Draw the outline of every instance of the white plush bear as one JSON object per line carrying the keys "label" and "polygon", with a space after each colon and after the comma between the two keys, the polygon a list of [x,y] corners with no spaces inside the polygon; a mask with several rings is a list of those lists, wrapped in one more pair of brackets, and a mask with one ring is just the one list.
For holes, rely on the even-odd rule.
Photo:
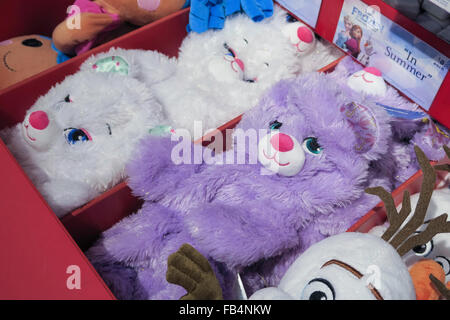
{"label": "white plush bear", "polygon": [[89,201],[124,179],[124,166],[137,142],[153,128],[164,125],[165,118],[161,106],[154,99],[149,88],[139,79],[141,69],[130,63],[134,59],[105,55],[101,60],[96,62],[95,67],[87,68],[67,78],[38,99],[34,105],[27,111],[24,121],[11,128],[3,130],[0,135],[39,191],[59,218]]}
{"label": "white plush bear", "polygon": [[[174,129],[182,128],[189,130],[196,140],[208,130],[217,128],[248,110],[255,105],[263,92],[281,79],[291,77],[301,72],[315,71],[335,60],[336,56],[330,53],[332,49],[317,41],[312,31],[298,21],[291,22],[283,9],[275,8],[274,16],[257,24],[244,15],[236,15],[228,19],[223,30],[217,31],[212,30],[201,34],[190,33],[181,45],[177,71],[172,77],[153,86],[154,94],[163,105]],[[321,56],[320,60],[305,58],[314,55]],[[196,121],[202,124],[200,128],[194,131]]]}
{"label": "white plush bear", "polygon": [[[245,15],[239,14],[228,17],[223,30],[210,30],[201,34],[191,33],[185,38],[181,46],[177,60],[169,60],[163,54],[159,59],[155,56],[143,62],[147,75],[142,75],[147,83],[152,86],[152,91],[157,99],[162,105],[174,129],[188,129],[195,139],[200,138],[207,130],[216,128],[233,119],[254,106],[263,92],[281,79],[291,77],[301,72],[315,71],[335,60],[342,55],[340,51],[317,40],[313,32],[305,25],[289,16],[283,9],[276,7],[272,17],[256,23]],[[101,54],[89,60],[88,64],[103,56]],[[194,133],[194,123],[202,124]],[[126,56],[120,48],[115,51]]]}

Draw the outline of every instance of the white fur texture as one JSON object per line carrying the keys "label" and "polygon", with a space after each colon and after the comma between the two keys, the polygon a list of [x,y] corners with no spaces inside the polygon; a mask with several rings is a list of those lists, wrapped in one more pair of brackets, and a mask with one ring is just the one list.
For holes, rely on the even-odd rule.
{"label": "white fur texture", "polygon": [[[284,34],[285,28],[290,27],[284,10],[276,8],[274,16],[257,24],[244,15],[238,15],[228,18],[224,30],[211,30],[202,34],[192,33],[187,36],[180,49],[177,69],[173,76],[153,85],[154,94],[163,105],[173,127],[187,129],[193,134],[195,121],[201,122],[202,130],[193,136],[198,139],[205,131],[221,126],[254,106],[264,91],[281,79],[291,77],[301,72],[315,71],[337,59],[340,53],[314,39],[314,48],[309,49],[306,55],[298,51],[291,38]],[[230,50],[234,53],[235,57],[230,54]]]}
{"label": "white fur texture", "polygon": [[[328,300],[376,300],[375,296],[369,288],[369,284],[376,288],[384,300],[415,300],[415,293],[413,284],[407,268],[401,258],[392,246],[378,237],[373,235],[360,233],[343,233],[325,239],[313,245],[298,258],[291,266],[280,281],[280,285],[276,288],[267,288],[256,292],[250,299],[310,300],[308,299],[321,297]],[[360,279],[354,274],[336,264],[324,265],[331,260],[338,260],[350,266],[363,275]]]}
{"label": "white fur texture", "polygon": [[[129,76],[113,73],[98,73],[87,69],[66,78],[63,82],[55,86],[45,95],[39,98],[27,112],[24,122],[1,132],[2,138],[37,188],[57,215],[61,217],[70,211],[84,204],[124,179],[124,166],[137,142],[153,127],[164,123],[164,117],[161,106],[154,100],[150,91],[145,84],[135,79],[131,69]],[[45,129],[33,129],[30,125],[30,115],[37,111],[48,116],[49,124]],[[89,141],[68,141],[69,133],[75,129],[82,129],[89,137]]]}

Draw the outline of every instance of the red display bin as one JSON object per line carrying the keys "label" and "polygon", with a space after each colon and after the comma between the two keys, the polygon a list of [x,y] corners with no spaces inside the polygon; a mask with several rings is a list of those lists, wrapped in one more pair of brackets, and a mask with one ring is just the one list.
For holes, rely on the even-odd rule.
{"label": "red display bin", "polygon": [[[116,299],[84,255],[82,250],[87,248],[98,235],[125,216],[137,210],[141,204],[139,200],[132,196],[129,188],[123,183],[118,185],[83,207],[73,212],[61,220],[57,218],[1,140],[0,141],[0,214],[2,222],[0,226],[0,299]],[[107,51],[113,47],[132,49],[157,50],[169,56],[176,56],[180,45],[186,34],[186,26],[188,22],[188,8],[136,30],[3,90],[0,93],[0,129],[10,126],[22,121],[28,108],[33,104],[40,95],[44,94],[55,84],[61,81],[68,75],[77,72],[80,66],[90,55]],[[15,30],[16,34],[5,32],[5,21],[0,20],[1,35],[7,37],[16,36],[19,32],[49,34],[54,27],[42,28],[45,16],[34,25],[38,28],[33,30],[33,21],[29,21]],[[11,1],[7,3],[1,1],[3,12],[18,13],[25,7],[25,1]],[[66,7],[72,1],[61,1],[57,7],[61,9],[59,17],[47,20],[56,25],[65,15]],[[37,14],[46,12],[45,8],[56,1],[41,1],[42,6],[31,6]],[[74,287],[72,282],[74,274],[73,265],[79,271],[81,288]]]}
{"label": "red display bin", "polygon": [[[125,182],[118,185],[87,204],[59,220],[53,212],[1,140],[0,141],[0,245],[0,299],[116,299],[113,295],[83,253],[97,238],[101,232],[109,228],[124,217],[134,212],[141,206],[142,202],[132,195]],[[40,95],[44,94],[56,83],[63,80],[67,75],[75,73],[83,62],[92,54],[108,51],[112,47],[131,49],[157,50],[170,56],[176,56],[180,45],[186,34],[185,28],[188,22],[188,8],[114,40],[10,87],[0,92],[0,129],[10,126],[22,121],[27,110]],[[64,18],[67,6],[73,1],[48,1],[39,1],[39,6],[29,5],[29,1],[3,1],[0,5],[1,12],[20,13],[25,17],[23,24],[11,25],[0,19],[0,36],[5,38],[28,33],[40,33],[49,36],[54,26]],[[366,230],[369,225],[374,226],[383,220],[381,211],[376,208],[351,230]],[[214,140],[214,135],[232,128],[241,120],[239,116],[195,143],[205,144]],[[327,72],[333,70],[338,60],[320,71]],[[409,180],[412,185],[419,178],[415,176]],[[79,281],[72,282],[75,276],[79,276]],[[78,288],[74,283],[81,284]]]}

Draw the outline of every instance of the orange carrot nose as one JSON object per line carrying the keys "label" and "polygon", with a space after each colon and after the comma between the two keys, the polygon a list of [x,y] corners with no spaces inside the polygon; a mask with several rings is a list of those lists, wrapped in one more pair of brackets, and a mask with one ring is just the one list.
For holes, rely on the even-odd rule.
{"label": "orange carrot nose", "polygon": [[445,273],[442,267],[438,263],[433,260],[421,260],[413,265],[409,270],[410,274],[412,278],[416,293],[417,300],[439,300],[439,294],[433,287],[429,277],[431,273],[439,280],[444,283],[445,281]]}

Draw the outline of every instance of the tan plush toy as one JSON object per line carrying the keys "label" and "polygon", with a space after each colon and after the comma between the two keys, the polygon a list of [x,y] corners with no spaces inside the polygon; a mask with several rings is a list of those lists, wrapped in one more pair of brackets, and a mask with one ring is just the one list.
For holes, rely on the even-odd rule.
{"label": "tan plush toy", "polygon": [[52,44],[51,39],[38,35],[28,35],[14,38],[0,42],[0,90],[45,70],[62,62],[69,58],[57,50]]}
{"label": "tan plush toy", "polygon": [[83,0],[76,0],[74,4],[70,9],[68,17],[56,27],[53,33],[53,40],[56,47],[63,52],[70,55],[83,53],[95,46],[110,40],[115,37],[124,33],[123,28],[126,27],[127,23],[138,26],[142,26],[166,16],[183,8],[187,0]]}

